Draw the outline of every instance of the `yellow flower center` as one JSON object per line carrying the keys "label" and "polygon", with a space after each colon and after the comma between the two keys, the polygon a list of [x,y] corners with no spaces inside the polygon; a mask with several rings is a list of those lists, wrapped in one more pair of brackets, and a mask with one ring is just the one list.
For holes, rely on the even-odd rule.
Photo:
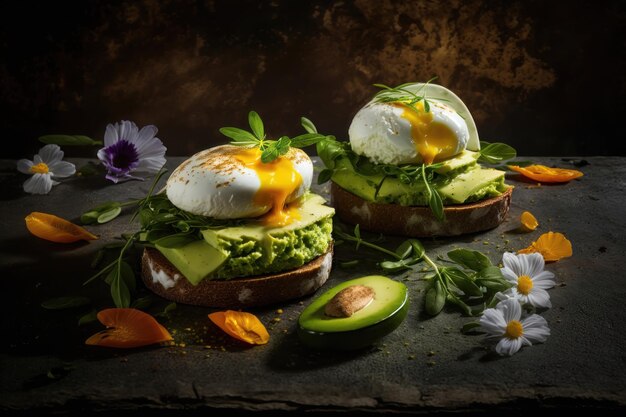
{"label": "yellow flower center", "polygon": [[29,168],[30,172],[35,173],[44,174],[49,172],[49,170],[48,165],[42,162],[43,163],[36,164]]}
{"label": "yellow flower center", "polygon": [[511,320],[507,325],[506,330],[504,336],[510,339],[516,339],[522,336],[523,334],[523,327],[521,322],[516,320]]}
{"label": "yellow flower center", "polygon": [[532,279],[528,276],[527,275],[523,275],[518,278],[517,288],[518,292],[524,295],[528,295],[533,287],[533,283]]}

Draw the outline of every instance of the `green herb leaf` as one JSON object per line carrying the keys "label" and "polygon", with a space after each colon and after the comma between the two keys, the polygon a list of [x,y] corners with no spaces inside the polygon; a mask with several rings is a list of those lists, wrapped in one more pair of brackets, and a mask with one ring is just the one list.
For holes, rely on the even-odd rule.
{"label": "green herb leaf", "polygon": [[265,139],[264,126],[262,120],[258,114],[258,113],[254,111],[250,111],[248,117],[249,124],[252,131],[256,137],[259,141],[263,141]]}
{"label": "green herb leaf", "polygon": [[39,137],[39,141],[48,144],[56,144],[60,146],[91,146],[102,145],[102,141],[98,141],[94,140],[89,137],[82,135],[68,135],[54,134],[52,135],[46,135]]}
{"label": "green herb leaf", "polygon": [[445,219],[443,204],[440,194],[437,190],[429,186],[430,191],[429,206],[431,210],[437,219],[437,220],[442,221]]}
{"label": "green herb leaf", "polygon": [[413,249],[413,257],[418,258],[420,259],[424,257],[425,253],[425,249],[421,242],[419,240],[415,239],[409,239],[409,241]]}
{"label": "green herb leaf", "polygon": [[154,297],[150,296],[147,296],[136,299],[131,305],[131,307],[137,309],[144,310],[150,306],[153,302],[154,301]]}
{"label": "green herb leaf", "polygon": [[468,322],[463,325],[461,329],[461,332],[465,334],[473,331],[478,328],[480,328],[480,323],[478,322]]}
{"label": "green herb leaf", "polygon": [[76,174],[80,176],[92,176],[98,173],[100,166],[94,162],[93,161],[89,161],[76,170]]}
{"label": "green herb leaf", "polygon": [[[497,164],[503,161],[515,158],[517,154],[515,149],[508,145],[503,143],[489,143],[485,147],[480,149],[479,162],[482,162],[492,164]],[[482,142],[481,145],[484,143],[486,142]]]}
{"label": "green herb leaf", "polygon": [[468,268],[478,272],[492,265],[491,261],[485,255],[480,252],[471,250],[463,249],[455,249],[447,253],[448,257],[455,262]]}
{"label": "green herb leaf", "polygon": [[90,313],[85,314],[79,318],[78,323],[79,326],[93,322],[97,320],[97,311],[94,309],[89,312]]}
{"label": "green herb leaf", "polygon": [[445,304],[446,298],[446,291],[442,284],[441,284],[440,280],[435,280],[433,285],[429,289],[426,294],[425,299],[425,309],[426,313],[432,316],[435,316],[440,313],[443,308]]}
{"label": "green herb leaf", "polygon": [[48,310],[59,310],[70,309],[84,306],[90,304],[90,299],[86,297],[80,296],[65,296],[61,297],[49,299],[41,303],[41,307]]}
{"label": "green herb leaf", "polygon": [[334,173],[334,171],[330,169],[324,169],[318,174],[317,183],[321,185],[329,181]]}
{"label": "green herb leaf", "polygon": [[122,210],[122,208],[118,205],[117,207],[113,207],[101,213],[97,218],[97,223],[102,224],[108,222],[118,217]]}
{"label": "green herb leaf", "polygon": [[243,146],[247,145],[258,144],[259,140],[251,133],[242,129],[237,128],[233,127],[223,127],[218,130],[224,135],[232,139],[235,143],[234,144]]}
{"label": "green herb leaf", "polygon": [[498,281],[507,282],[504,277],[499,267],[495,266],[487,266],[477,272],[476,277],[477,280],[486,281]]}
{"label": "green herb leaf", "polygon": [[121,212],[121,203],[117,202],[107,202],[88,211],[83,213],[81,216],[81,223],[86,224],[101,223],[105,223],[117,217]]}
{"label": "green herb leaf", "polygon": [[167,248],[177,248],[182,247],[199,239],[191,233],[187,232],[188,233],[183,233],[168,235],[157,240],[154,243],[162,247]]}
{"label": "green herb leaf", "polygon": [[117,268],[113,268],[107,277],[106,281],[110,281],[110,288],[111,296],[116,307],[121,308],[126,308],[130,306],[130,300],[131,298],[130,291],[125,281],[119,273]]}
{"label": "green herb leaf", "polygon": [[316,126],[315,126],[311,120],[305,117],[301,117],[301,124],[304,129],[309,133],[318,133]]}
{"label": "green herb leaf", "polygon": [[341,156],[347,155],[349,151],[345,148],[346,144],[338,141],[332,136],[326,136],[325,139],[317,143],[316,150],[318,155],[322,160],[327,169],[335,169],[335,160]]}
{"label": "green herb leaf", "polygon": [[177,308],[177,304],[174,302],[170,302],[172,303],[167,304],[163,311],[159,313],[155,314],[155,316],[169,318],[170,313],[173,311]]}
{"label": "green herb leaf", "polygon": [[309,133],[305,134],[299,135],[291,139],[290,146],[300,148],[306,147],[317,143],[325,139],[326,136],[315,133]]}
{"label": "green herb leaf", "polygon": [[483,294],[480,289],[465,272],[455,267],[451,267],[447,268],[442,268],[441,272],[447,276],[454,284],[458,288],[466,295],[470,296],[474,296],[481,297]]}
{"label": "green herb leaf", "polygon": [[361,262],[358,260],[352,260],[348,261],[342,262],[341,261],[340,266],[346,268],[350,268],[355,266],[359,264]]}
{"label": "green herb leaf", "polygon": [[474,314],[472,309],[463,301],[457,296],[452,293],[453,292],[448,292],[446,299],[447,301],[460,307],[464,314],[471,316]]}
{"label": "green herb leaf", "polygon": [[422,100],[424,104],[424,109],[426,113],[429,113],[430,111],[430,105],[428,101],[424,97]]}
{"label": "green herb leaf", "polygon": [[413,251],[413,247],[410,239],[408,239],[404,241],[396,248],[395,252],[401,260],[408,258],[412,253]]}

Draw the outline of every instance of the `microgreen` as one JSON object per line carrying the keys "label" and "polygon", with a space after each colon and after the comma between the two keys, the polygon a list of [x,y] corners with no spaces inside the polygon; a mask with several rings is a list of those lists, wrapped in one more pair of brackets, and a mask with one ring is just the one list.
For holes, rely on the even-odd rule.
{"label": "microgreen", "polygon": [[422,274],[422,280],[428,281],[428,286],[426,291],[424,308],[426,313],[433,316],[439,314],[446,303],[457,306],[464,314],[474,316],[479,314],[494,301],[496,292],[507,290],[511,285],[503,277],[498,267],[493,265],[489,259],[481,252],[464,249],[458,249],[448,252],[448,259],[439,259],[447,265],[436,262],[426,254],[424,247],[418,239],[408,239],[404,241],[393,251],[372,242],[363,237],[357,224],[352,233],[346,232],[339,223],[334,225],[333,236],[344,241],[353,242],[357,251],[361,247],[367,247],[385,255],[386,259],[380,262],[379,266],[388,273],[397,273],[409,270],[415,273]]}
{"label": "microgreen", "polygon": [[438,163],[428,165],[422,164],[406,164],[402,165],[384,164],[374,164],[366,158],[356,154],[351,148],[348,142],[341,142],[332,137],[328,137],[317,143],[317,153],[324,163],[325,167],[318,176],[318,183],[321,184],[331,180],[336,168],[336,161],[341,158],[348,158],[356,172],[365,176],[374,176],[380,174],[381,179],[377,185],[378,191],[387,177],[396,178],[405,184],[423,183],[429,206],[439,221],[444,221],[443,200],[434,185],[440,178],[445,181],[445,176],[434,172],[444,164]]}
{"label": "microgreen", "polygon": [[[131,220],[139,218],[141,226],[139,231],[122,237],[123,241],[107,245],[96,253],[92,266],[97,267],[102,263],[107,251],[115,253],[115,257],[95,274],[88,279],[83,285],[87,284],[98,278],[102,278],[109,285],[112,299],[116,307],[129,307],[132,302],[132,295],[135,291],[136,283],[135,273],[130,265],[134,264],[135,245],[157,245],[170,248],[183,246],[193,241],[202,239],[201,231],[210,228],[240,225],[242,220],[218,220],[203,216],[195,215],[182,210],[173,205],[167,198],[165,194],[153,194],[156,186],[166,171],[161,171],[155,178],[146,196],[143,198],[123,203],[117,202],[108,202],[86,212],[81,217],[83,222],[104,223],[117,217],[125,206],[137,206]],[[262,128],[257,127],[256,131],[261,132]]]}
{"label": "microgreen", "polygon": [[262,151],[261,161],[268,164],[288,152],[290,147],[301,148],[315,144],[326,138],[327,136],[319,134],[314,124],[308,119],[304,117],[301,118],[301,125],[307,133],[291,138],[287,136],[282,136],[277,140],[266,139],[266,136],[263,122],[259,115],[254,111],[249,111],[248,120],[251,131],[233,127],[224,127],[219,129],[220,133],[230,138],[232,145],[241,146],[253,146],[257,147]]}
{"label": "microgreen", "polygon": [[407,89],[408,86],[416,84],[414,83],[406,83],[395,87],[391,87],[384,84],[374,84],[374,86],[381,89],[373,98],[374,102],[385,103],[393,103],[395,102],[404,104],[414,111],[419,113],[421,111],[417,106],[418,102],[422,102],[424,112],[429,113],[430,111],[430,104],[425,92],[425,87],[438,77],[433,77],[425,83],[415,92]]}

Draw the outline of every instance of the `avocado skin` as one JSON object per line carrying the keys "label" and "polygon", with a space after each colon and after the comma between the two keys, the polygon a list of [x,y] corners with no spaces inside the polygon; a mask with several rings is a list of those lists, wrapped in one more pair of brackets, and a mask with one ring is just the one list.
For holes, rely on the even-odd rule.
{"label": "avocado skin", "polygon": [[300,325],[298,327],[298,335],[302,343],[309,348],[324,350],[339,350],[344,351],[362,349],[372,345],[373,343],[387,335],[396,329],[403,322],[407,315],[409,306],[408,291],[400,308],[386,319],[372,325],[355,330],[340,332],[318,332],[307,329]]}

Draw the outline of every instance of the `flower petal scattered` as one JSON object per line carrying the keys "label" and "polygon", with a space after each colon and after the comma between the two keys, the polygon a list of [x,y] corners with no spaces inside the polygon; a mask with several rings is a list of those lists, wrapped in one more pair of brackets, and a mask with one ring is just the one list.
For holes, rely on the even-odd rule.
{"label": "flower petal scattered", "polygon": [[521,229],[526,232],[530,232],[535,230],[539,225],[538,221],[537,220],[533,214],[528,211],[524,211],[521,215],[520,217]]}
{"label": "flower petal scattered", "polygon": [[145,346],[174,340],[165,327],[160,324],[150,315],[140,310],[131,308],[111,308],[100,311],[97,315],[98,320],[108,328],[93,335],[86,340],[84,344],[118,348],[131,348]]}
{"label": "flower petal scattered", "polygon": [[498,354],[505,356],[510,356],[516,353],[523,346],[528,346],[538,342],[545,342],[550,334],[550,330],[545,319],[537,314],[533,314],[527,317],[522,319],[522,309],[518,301],[514,299],[506,299],[498,303],[495,308],[486,309],[480,319],[480,326],[487,334],[489,338],[499,339],[495,349]]}
{"label": "flower petal scattered", "polygon": [[517,300],[523,304],[529,304],[535,307],[544,308],[551,308],[550,296],[546,290],[553,287],[556,283],[552,272],[544,270],[545,263],[543,257],[538,253],[516,255],[508,252],[503,254],[503,267],[501,271],[506,280],[510,282],[513,286],[501,294],[507,298],[512,298]]}
{"label": "flower petal scattered", "polygon": [[259,345],[268,343],[270,337],[265,327],[255,315],[249,313],[230,310],[212,313],[208,315],[209,319],[215,324],[232,337],[250,344],[255,344]]}
{"label": "flower petal scattered", "polygon": [[572,247],[571,243],[563,234],[556,232],[551,232],[551,231],[540,236],[538,240],[532,243],[528,247],[518,251],[518,254],[525,254],[538,252],[543,256],[544,260],[548,262],[561,260],[560,259],[572,256]]}
{"label": "flower petal scattered", "polygon": [[158,130],[154,125],[144,126],[140,131],[134,122],[128,121],[107,125],[104,137],[104,147],[98,151],[97,155],[107,170],[106,178],[116,183],[131,179],[143,180],[144,178],[135,174],[153,174],[158,172],[166,162],[165,157],[166,148],[160,139],[156,137]]}
{"label": "flower petal scattered", "polygon": [[48,144],[39,150],[38,154],[34,156],[33,161],[26,159],[20,159],[17,163],[17,170],[22,173],[32,175],[23,185],[24,191],[33,194],[48,194],[51,190],[53,186],[59,184],[54,178],[64,178],[73,175],[76,171],[75,165],[69,162],[63,160],[64,153],[57,144]]}
{"label": "flower petal scattered", "polygon": [[553,168],[542,165],[532,165],[524,167],[509,165],[508,168],[521,174],[526,177],[536,181],[547,183],[564,183],[583,176],[584,175],[581,171],[561,168]]}
{"label": "flower petal scattered", "polygon": [[50,214],[39,212],[31,212],[25,219],[27,229],[34,235],[40,238],[54,242],[61,243],[70,243],[82,240],[94,240],[99,238],[84,228],[57,216]]}

